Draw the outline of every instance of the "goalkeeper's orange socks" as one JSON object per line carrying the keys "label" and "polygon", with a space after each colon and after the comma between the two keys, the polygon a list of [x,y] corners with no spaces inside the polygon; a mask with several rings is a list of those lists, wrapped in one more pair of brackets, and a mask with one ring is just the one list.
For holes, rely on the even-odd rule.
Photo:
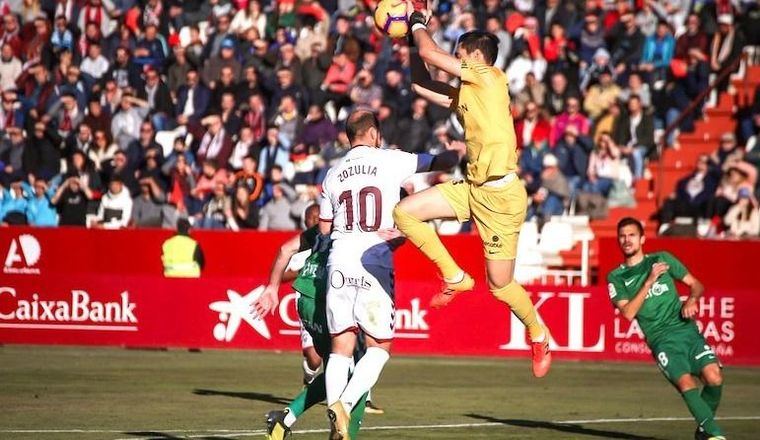
{"label": "goalkeeper's orange socks", "polygon": [[405,234],[410,241],[438,267],[445,280],[452,281],[461,280],[463,276],[463,271],[456,263],[442,243],[435,230],[429,225],[413,216],[397,205],[393,212],[393,218],[398,229]]}

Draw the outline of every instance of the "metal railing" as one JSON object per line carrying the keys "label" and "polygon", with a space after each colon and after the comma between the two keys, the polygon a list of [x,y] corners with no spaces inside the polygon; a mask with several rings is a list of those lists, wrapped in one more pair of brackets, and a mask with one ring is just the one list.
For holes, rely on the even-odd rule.
{"label": "metal railing", "polygon": [[[662,194],[662,190],[664,177],[664,155],[668,146],[667,141],[670,136],[681,124],[686,118],[690,116],[697,110],[701,108],[705,99],[724,81],[740,66],[742,62],[748,59],[747,52],[743,51],[741,55],[737,57],[724,67],[716,76],[712,83],[691,101],[687,108],[682,111],[676,119],[665,128],[657,145],[657,179],[655,183],[655,190],[657,206],[660,207],[667,194]],[[745,74],[743,79],[747,84],[747,75]]]}

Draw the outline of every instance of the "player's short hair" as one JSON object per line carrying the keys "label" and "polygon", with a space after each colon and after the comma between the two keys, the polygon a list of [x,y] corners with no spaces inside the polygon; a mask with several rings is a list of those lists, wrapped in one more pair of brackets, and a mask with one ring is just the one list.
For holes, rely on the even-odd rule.
{"label": "player's short hair", "polygon": [[363,135],[371,128],[379,129],[380,123],[375,113],[370,111],[361,110],[355,112],[350,115],[346,123],[346,132],[349,142],[353,144],[354,140],[359,136]]}
{"label": "player's short hair", "polygon": [[627,226],[634,225],[642,236],[644,235],[644,227],[640,221],[632,217],[624,217],[617,223],[617,229],[618,235],[622,229]]}
{"label": "player's short hair", "polygon": [[479,50],[483,53],[485,60],[488,64],[493,65],[498,55],[498,50],[499,40],[494,34],[487,32],[478,30],[475,30],[464,33],[459,39],[458,45],[469,53]]}

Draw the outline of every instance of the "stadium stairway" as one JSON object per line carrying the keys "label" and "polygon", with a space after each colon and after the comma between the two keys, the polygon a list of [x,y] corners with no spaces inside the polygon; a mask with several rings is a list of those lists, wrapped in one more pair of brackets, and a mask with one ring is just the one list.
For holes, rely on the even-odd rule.
{"label": "stadium stairway", "polygon": [[693,170],[698,157],[702,154],[711,154],[718,149],[720,136],[727,132],[735,133],[737,126],[735,115],[737,107],[751,105],[755,90],[760,84],[760,66],[747,66],[742,79],[732,79],[731,84],[733,89],[720,94],[717,105],[706,109],[702,118],[695,122],[695,132],[679,134],[675,148],[666,149],[661,159],[663,168],[659,170],[659,164],[653,161],[648,167],[652,180],[641,180],[636,183],[634,189],[637,206],[633,208],[611,208],[607,218],[590,222],[596,237],[605,237],[616,236],[615,226],[620,217],[631,216],[643,220],[648,234],[655,234],[657,226],[655,221],[651,220],[657,211],[657,197],[666,198],[674,191],[678,181]]}

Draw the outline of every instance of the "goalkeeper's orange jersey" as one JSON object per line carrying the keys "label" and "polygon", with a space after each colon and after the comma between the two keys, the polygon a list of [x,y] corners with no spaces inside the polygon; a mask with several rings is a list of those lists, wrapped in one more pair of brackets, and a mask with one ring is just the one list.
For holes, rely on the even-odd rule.
{"label": "goalkeeper's orange jersey", "polygon": [[464,127],[468,158],[467,179],[472,184],[480,185],[486,181],[501,177],[517,170],[517,161],[516,142],[513,119],[511,115],[507,76],[500,69],[485,64],[463,60],[461,66],[461,83],[457,100],[455,101],[456,111]]}

